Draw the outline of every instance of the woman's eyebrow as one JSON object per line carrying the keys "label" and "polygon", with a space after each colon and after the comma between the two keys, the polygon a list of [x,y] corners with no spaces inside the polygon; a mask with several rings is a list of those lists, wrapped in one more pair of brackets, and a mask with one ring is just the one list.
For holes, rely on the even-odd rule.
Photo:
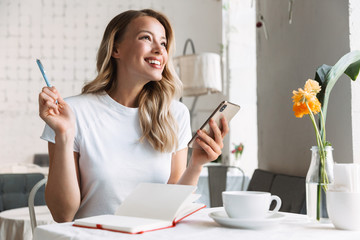
{"label": "woman's eyebrow", "polygon": [[[148,30],[141,30],[137,33],[139,34],[144,33],[148,33],[153,36],[154,36],[154,33]],[[163,36],[160,38],[166,40],[168,39],[164,36]]]}

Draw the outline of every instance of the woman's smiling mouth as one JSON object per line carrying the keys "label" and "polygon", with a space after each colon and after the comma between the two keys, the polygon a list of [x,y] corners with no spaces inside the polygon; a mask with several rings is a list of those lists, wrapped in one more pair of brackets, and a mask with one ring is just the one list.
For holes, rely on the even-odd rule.
{"label": "woman's smiling mouth", "polygon": [[150,58],[146,58],[145,61],[151,65],[152,67],[161,68],[161,62],[159,60]]}

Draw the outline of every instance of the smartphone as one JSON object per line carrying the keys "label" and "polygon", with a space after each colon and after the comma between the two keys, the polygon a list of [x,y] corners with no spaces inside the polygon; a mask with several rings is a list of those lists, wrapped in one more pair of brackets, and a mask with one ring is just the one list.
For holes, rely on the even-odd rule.
{"label": "smartphone", "polygon": [[[240,109],[240,106],[233,103],[226,101],[222,101],[219,105],[200,128],[202,130],[206,132],[210,137],[214,137],[214,134],[209,124],[210,119],[213,119],[221,129],[221,118],[224,116],[228,122],[235,116]],[[188,143],[188,147],[193,148],[201,148],[195,141],[198,136],[197,132]]]}

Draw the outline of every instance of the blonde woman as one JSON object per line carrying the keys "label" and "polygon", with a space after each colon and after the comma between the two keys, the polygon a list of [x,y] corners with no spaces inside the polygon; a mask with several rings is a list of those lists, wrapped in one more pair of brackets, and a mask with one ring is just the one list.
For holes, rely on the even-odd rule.
{"label": "blonde woman", "polygon": [[102,214],[113,214],[117,207],[139,182],[148,182],[196,185],[203,165],[217,158],[221,153],[224,137],[228,131],[228,123],[222,118],[222,130],[212,121],[211,126],[215,134],[214,139],[201,132],[198,142],[202,148],[194,151],[187,167],[187,143],[191,137],[189,114],[186,106],[174,99],[180,95],[181,84],[173,69],[171,58],[174,42],[173,32],[169,22],[164,15],[148,9],[139,11],[130,10],[120,14],[110,21],[105,31],[97,56],[97,64],[98,76],[84,87],[81,95],[67,98],[65,102],[55,88],[44,87],[39,96],[40,117],[47,123],[41,138],[48,142],[50,162],[48,180],[45,193],[46,201],[55,221],[64,222],[79,218]]}

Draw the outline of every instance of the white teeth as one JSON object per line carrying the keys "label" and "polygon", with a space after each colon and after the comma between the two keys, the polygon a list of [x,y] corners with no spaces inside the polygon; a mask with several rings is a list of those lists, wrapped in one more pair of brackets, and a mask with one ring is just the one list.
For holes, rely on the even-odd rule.
{"label": "white teeth", "polygon": [[160,65],[160,61],[156,60],[147,60],[148,63],[153,64]]}

